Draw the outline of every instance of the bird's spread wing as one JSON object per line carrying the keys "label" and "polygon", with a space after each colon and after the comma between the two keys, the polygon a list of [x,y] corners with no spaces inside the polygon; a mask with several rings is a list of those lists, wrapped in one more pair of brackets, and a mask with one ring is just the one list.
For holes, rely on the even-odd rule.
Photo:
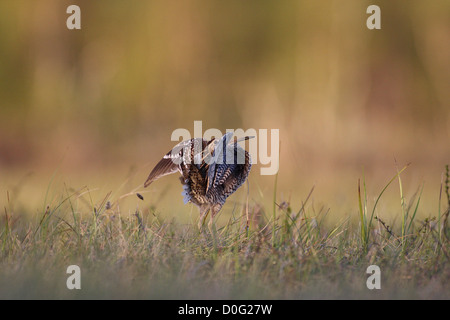
{"label": "bird's spread wing", "polygon": [[181,172],[181,166],[180,166],[183,161],[183,156],[184,148],[189,146],[190,140],[184,141],[178,144],[163,157],[152,170],[143,186],[146,187],[156,180],[163,176],[168,175],[174,173],[178,171]]}
{"label": "bird's spread wing", "polygon": [[[221,158],[217,159],[220,163],[214,163],[210,165],[208,172],[208,180],[207,194],[211,195],[217,193],[219,189],[220,194],[225,199],[232,194],[244,183],[247,178],[251,168],[251,155],[238,145],[236,144],[226,146],[221,155]],[[223,151],[217,149],[212,153]]]}
{"label": "bird's spread wing", "polygon": [[204,143],[202,139],[198,138],[194,138],[189,140],[183,141],[178,144],[161,159],[154,168],[149,175],[143,187],[146,187],[156,180],[163,176],[171,174],[177,172],[183,173],[182,166],[186,163],[191,163],[196,161],[198,157],[196,157],[197,153],[201,153]]}
{"label": "bird's spread wing", "polygon": [[219,164],[221,165],[216,165],[215,175],[214,179],[213,186],[216,187],[225,183],[225,182],[235,170],[236,166],[235,164]]}
{"label": "bird's spread wing", "polygon": [[231,145],[226,145],[220,152],[219,156],[221,161],[218,163],[214,163],[214,165],[211,165],[210,170],[208,173],[208,178],[212,178],[209,182],[208,187],[216,187],[225,183],[229,177],[239,171],[238,167],[246,163],[247,152],[243,148],[236,144]]}
{"label": "bird's spread wing", "polygon": [[178,171],[180,171],[180,165],[173,161],[173,160],[171,156],[171,152],[170,152],[164,156],[157,164],[152,170],[144,184],[144,187],[146,187],[156,180],[163,176],[174,173]]}
{"label": "bird's spread wing", "polygon": [[215,168],[216,166],[214,162],[210,164],[207,171],[207,183],[206,192],[208,192],[208,191],[213,185],[215,174]]}
{"label": "bird's spread wing", "polygon": [[217,180],[217,171],[223,171],[226,157],[227,142],[232,138],[232,133],[226,133],[222,138],[217,141],[217,144],[212,151],[208,160],[209,161],[209,165],[207,173],[207,186],[206,191],[217,185],[215,181]]}

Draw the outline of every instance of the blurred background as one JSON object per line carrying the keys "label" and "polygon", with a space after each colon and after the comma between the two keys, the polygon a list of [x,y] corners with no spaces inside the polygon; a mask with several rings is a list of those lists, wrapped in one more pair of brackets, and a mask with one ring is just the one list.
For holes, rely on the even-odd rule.
{"label": "blurred background", "polygon": [[[331,213],[357,214],[357,179],[365,177],[370,199],[376,196],[400,167],[412,163],[402,176],[406,195],[410,196],[424,183],[423,215],[437,215],[441,174],[450,159],[450,4],[449,0],[375,1],[122,1],[2,0],[0,6],[0,205],[6,207],[9,198],[36,213],[41,211],[48,188],[56,195],[66,188],[76,189],[86,186],[102,200],[109,190],[117,196],[140,188],[156,162],[177,143],[169,140],[173,129],[185,128],[193,132],[194,120],[203,120],[203,129],[280,129],[281,150],[276,201],[290,201],[296,210],[314,185],[314,200],[332,208]],[[176,202],[182,207],[181,189],[177,176],[163,178],[150,187],[141,206],[158,205],[163,212]],[[275,176],[260,176],[257,164],[250,175],[250,202],[272,202]],[[66,9],[72,3],[81,7],[81,30],[68,30]],[[381,30],[368,30],[366,9],[372,3],[381,7]],[[397,206],[391,211],[400,212],[398,184],[391,187],[390,195]],[[245,201],[246,190],[241,189],[230,203]],[[133,207],[139,200],[133,196]]]}

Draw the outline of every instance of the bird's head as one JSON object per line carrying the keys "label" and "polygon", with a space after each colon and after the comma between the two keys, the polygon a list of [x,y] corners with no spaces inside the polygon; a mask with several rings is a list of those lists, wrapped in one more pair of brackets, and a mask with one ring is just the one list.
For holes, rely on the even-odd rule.
{"label": "bird's head", "polygon": [[215,149],[220,146],[229,145],[255,138],[255,136],[247,136],[240,138],[234,137],[234,139],[231,138],[233,138],[233,134],[232,132],[228,132],[219,139],[214,139],[212,144],[211,145],[212,149]]}
{"label": "bird's head", "polygon": [[[236,138],[236,137],[234,138],[233,143],[237,143],[241,141],[245,141],[256,137],[254,136],[247,136],[240,138]],[[230,143],[231,145],[231,142]]]}

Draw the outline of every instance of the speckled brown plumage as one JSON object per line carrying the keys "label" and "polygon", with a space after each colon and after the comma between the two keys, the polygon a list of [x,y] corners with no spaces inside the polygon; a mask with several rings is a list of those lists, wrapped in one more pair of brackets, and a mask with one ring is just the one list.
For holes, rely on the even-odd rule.
{"label": "speckled brown plumage", "polygon": [[[208,141],[200,138],[191,139],[181,142],[165,155],[150,173],[144,185],[146,187],[159,178],[165,175],[177,172],[181,173],[180,180],[183,186],[183,199],[185,203],[190,202],[198,206],[200,211],[200,224],[202,224],[205,217],[211,209],[211,223],[213,218],[220,210],[228,197],[232,194],[245,182],[251,169],[251,158],[248,152],[238,145],[238,139],[231,142],[232,134],[227,132],[220,140],[213,139]],[[252,137],[246,137],[242,140],[246,140]]]}

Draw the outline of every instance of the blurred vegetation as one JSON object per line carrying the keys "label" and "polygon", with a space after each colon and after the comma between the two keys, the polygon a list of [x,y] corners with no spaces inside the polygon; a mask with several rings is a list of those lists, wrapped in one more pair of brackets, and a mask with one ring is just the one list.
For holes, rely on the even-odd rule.
{"label": "blurred vegetation", "polygon": [[[337,175],[346,170],[355,170],[358,174],[348,178],[356,191],[356,178],[364,167],[368,176],[377,174],[376,168],[383,168],[394,171],[394,157],[401,163],[412,162],[419,178],[416,186],[431,176],[435,182],[449,157],[450,119],[450,2],[446,0],[420,1],[184,1],[113,1],[9,0],[0,2],[0,175],[13,169],[23,174],[61,166],[73,175],[117,165],[145,167],[145,171],[175,144],[169,140],[171,132],[180,127],[193,130],[193,120],[203,120],[203,128],[270,128],[280,129],[281,153],[280,183],[292,186],[302,182],[308,190],[323,175],[325,181],[343,184]],[[381,7],[382,30],[366,29],[366,6],[375,3]],[[66,7],[74,3],[81,7],[82,30],[66,29]]]}
{"label": "blurred vegetation", "polygon": [[[443,167],[450,162],[450,0],[243,1],[189,0],[178,1],[4,0],[0,2],[0,268],[0,297],[75,297],[64,286],[66,265],[76,263],[88,270],[81,297],[133,297],[248,298],[375,297],[365,287],[366,265],[376,263],[383,267],[383,292],[377,298],[448,298],[448,172],[444,189]],[[185,128],[193,132],[194,120],[203,120],[203,129],[280,129],[281,148],[279,176],[260,176],[258,164],[251,170],[248,198],[246,185],[228,200],[218,219],[219,247],[213,246],[209,235],[194,229],[199,214],[194,206],[183,206],[179,181],[175,177],[165,178],[142,192],[142,185],[151,168],[175,143],[169,140],[173,129]],[[80,5],[82,30],[66,29],[67,7],[72,4]],[[382,30],[366,29],[367,7],[372,4],[380,5]],[[249,232],[243,231],[243,219],[247,202],[253,221]],[[409,168],[385,190],[387,181],[409,162]],[[142,193],[146,200],[137,199],[136,192]]]}

